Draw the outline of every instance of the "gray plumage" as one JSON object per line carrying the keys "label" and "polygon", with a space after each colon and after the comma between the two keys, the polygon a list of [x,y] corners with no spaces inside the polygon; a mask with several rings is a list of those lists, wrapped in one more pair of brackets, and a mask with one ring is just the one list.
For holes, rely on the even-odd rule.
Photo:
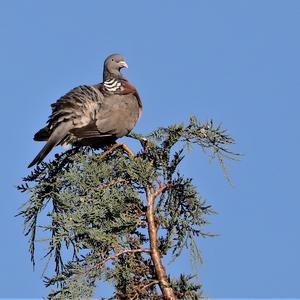
{"label": "gray plumage", "polygon": [[54,147],[59,144],[64,145],[73,145],[78,146],[87,145],[98,148],[114,143],[117,139],[126,135],[132,130],[139,118],[141,113],[142,107],[141,101],[137,91],[120,73],[120,69],[127,66],[122,56],[118,54],[113,54],[105,60],[103,73],[104,79],[103,83],[97,84],[93,86],[80,86],[75,88],[62,97],[55,103],[51,105],[52,109],[52,113],[48,119],[47,126],[38,131],[34,136],[34,140],[39,141],[47,141],[45,145],[28,167],[39,164]]}

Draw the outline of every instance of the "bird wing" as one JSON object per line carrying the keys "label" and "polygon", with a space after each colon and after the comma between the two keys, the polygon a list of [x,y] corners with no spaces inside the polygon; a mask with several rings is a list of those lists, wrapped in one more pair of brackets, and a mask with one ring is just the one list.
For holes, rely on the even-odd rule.
{"label": "bird wing", "polygon": [[105,137],[114,137],[118,138],[128,134],[131,129],[133,128],[140,116],[142,109],[142,104],[138,93],[134,86],[130,84],[128,80],[122,78],[122,89],[113,93],[107,93],[103,88],[103,84],[99,84],[94,87],[101,92],[103,96],[101,104],[97,109],[94,118],[86,125],[81,127],[77,127],[70,130],[72,134],[81,139],[97,139]]}
{"label": "bird wing", "polygon": [[80,86],[75,88],[62,97],[55,103],[51,105],[52,109],[52,113],[47,121],[48,125],[36,133],[34,137],[35,140],[48,140],[46,144],[29,166],[30,167],[41,162],[51,150],[54,147],[63,141],[70,133],[72,129],[81,128],[91,125],[94,121],[96,112],[99,108],[103,100],[103,95],[99,90],[92,86]]}
{"label": "bird wing", "polygon": [[68,93],[62,97],[55,103],[51,105],[52,109],[52,113],[48,120],[48,126],[50,129],[54,128],[59,124],[68,120],[71,120],[75,128],[83,127],[89,124],[94,117],[97,110],[101,104],[103,100],[103,95],[99,90],[92,86],[80,86],[75,88]]}
{"label": "bird wing", "polygon": [[70,130],[71,133],[77,137],[81,139],[97,138],[100,137],[110,136],[112,134],[105,134],[100,132],[96,125],[96,120],[92,120],[88,125],[78,128],[74,128]]}

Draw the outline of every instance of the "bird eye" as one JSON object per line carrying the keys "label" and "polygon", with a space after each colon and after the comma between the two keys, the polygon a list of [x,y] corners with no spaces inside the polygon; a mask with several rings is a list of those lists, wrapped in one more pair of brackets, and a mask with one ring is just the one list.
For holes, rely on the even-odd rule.
{"label": "bird eye", "polygon": [[113,61],[114,61],[113,57],[112,60]]}

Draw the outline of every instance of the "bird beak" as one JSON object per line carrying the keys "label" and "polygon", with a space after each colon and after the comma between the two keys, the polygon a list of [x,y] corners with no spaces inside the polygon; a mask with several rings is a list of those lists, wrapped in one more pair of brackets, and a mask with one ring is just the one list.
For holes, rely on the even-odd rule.
{"label": "bird beak", "polygon": [[128,68],[128,66],[126,62],[124,61],[120,61],[119,63],[120,67],[123,67]]}

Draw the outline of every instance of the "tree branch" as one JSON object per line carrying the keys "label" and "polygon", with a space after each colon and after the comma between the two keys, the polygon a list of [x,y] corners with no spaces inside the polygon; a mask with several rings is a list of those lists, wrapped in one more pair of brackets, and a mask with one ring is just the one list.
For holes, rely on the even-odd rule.
{"label": "tree branch", "polygon": [[141,249],[127,249],[109,256],[101,261],[94,264],[92,267],[88,268],[82,272],[81,272],[76,275],[83,275],[89,272],[93,269],[104,264],[110,260],[116,259],[118,257],[124,254],[129,253],[143,253],[141,252],[147,253],[151,253],[151,250],[149,249],[143,248]]}
{"label": "tree branch", "polygon": [[158,181],[159,185],[159,189],[154,189],[152,193],[150,187],[146,187],[146,195],[148,203],[147,211],[146,215],[148,224],[148,230],[150,242],[151,256],[154,266],[156,274],[159,284],[161,290],[164,298],[168,300],[173,300],[177,299],[172,288],[170,286],[165,269],[163,265],[161,260],[161,256],[158,247],[158,237],[157,232],[158,228],[155,222],[155,205],[154,207],[155,198],[165,190],[167,186]]}
{"label": "tree branch", "polygon": [[142,289],[142,290],[146,289],[145,290],[152,286],[153,285],[159,284],[159,281],[158,280],[154,280],[149,283],[143,286]]}

